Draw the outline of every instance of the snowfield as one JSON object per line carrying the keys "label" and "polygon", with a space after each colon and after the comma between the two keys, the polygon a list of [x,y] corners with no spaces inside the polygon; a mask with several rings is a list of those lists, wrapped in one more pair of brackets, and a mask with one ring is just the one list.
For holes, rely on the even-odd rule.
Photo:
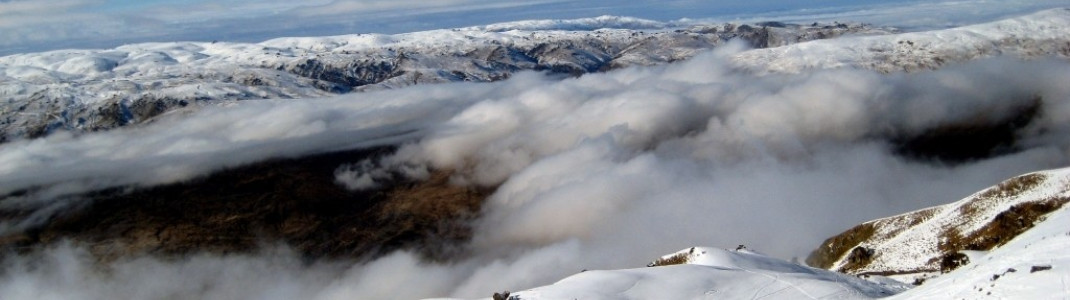
{"label": "snowfield", "polygon": [[1070,30],[1070,9],[1053,9],[1021,17],[988,23],[934,31],[904,33],[891,36],[857,37],[811,42],[766,49],[757,49],[739,54],[733,59],[742,66],[760,72],[796,73],[809,69],[854,67],[871,69],[883,72],[912,71],[936,68],[946,64],[999,55],[1009,55],[1029,58],[1053,55],[1064,57],[1070,56]]}
{"label": "snowfield", "polygon": [[[930,280],[918,287],[900,294],[892,299],[969,299],[986,298],[1009,299],[1063,299],[1070,296],[1070,287],[1066,284],[1070,273],[1070,226],[1070,207],[1065,207],[1049,215],[1046,220],[1002,246],[989,252],[970,254],[971,263],[952,272]],[[1064,176],[1069,170],[1060,170]]]}
{"label": "snowfield", "polygon": [[883,284],[868,281],[844,274],[802,266],[746,250],[728,250],[716,248],[695,247],[678,252],[688,256],[687,264],[623,270],[588,271],[566,278],[551,285],[518,292],[510,294],[520,299],[763,299],[867,299],[885,297],[907,289],[906,285],[890,282]]}

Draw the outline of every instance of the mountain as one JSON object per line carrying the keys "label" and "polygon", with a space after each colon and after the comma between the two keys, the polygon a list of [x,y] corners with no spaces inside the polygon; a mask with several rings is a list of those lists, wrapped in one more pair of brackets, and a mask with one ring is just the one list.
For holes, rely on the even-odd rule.
{"label": "mountain", "polygon": [[767,256],[745,249],[728,250],[708,247],[693,247],[667,256],[658,261],[678,260],[672,263],[645,268],[618,270],[595,270],[585,271],[561,280],[551,285],[511,293],[500,298],[534,300],[567,299],[744,299],[759,298],[782,299],[868,299],[886,297],[909,288],[893,281],[878,283],[839,273],[807,267]]}
{"label": "mountain", "polygon": [[[1046,215],[1032,227],[999,246],[987,251],[962,251],[969,259],[969,264],[960,267],[954,271],[926,281],[921,286],[897,295],[895,299],[957,299],[996,298],[1019,299],[1049,299],[1066,297],[1067,293],[1066,277],[1070,274],[1070,257],[1066,251],[1070,246],[1070,212],[1066,207],[1062,207]],[[1042,174],[1061,177],[1059,184],[1036,189],[1034,193],[1053,193],[1064,199],[1068,196],[1066,176],[1068,169],[1042,173]]]}
{"label": "mountain", "polygon": [[254,44],[217,42],[209,43],[182,42],[133,44],[107,50],[68,50],[12,55],[0,59],[0,141],[38,137],[57,131],[87,132],[146,122],[158,115],[230,100],[312,98],[364,90],[395,88],[416,84],[468,81],[484,82],[504,79],[519,71],[534,70],[574,76],[629,66],[661,64],[686,59],[736,38],[758,48],[773,47],[818,39],[860,34],[885,34],[891,31],[862,24],[824,24],[798,25],[773,22],[754,24],[689,24],[663,23],[632,18],[609,16],[589,19],[530,21],[392,35],[368,34],[303,38],[281,38]]}
{"label": "mountain", "polygon": [[1002,246],[1046,219],[1047,214],[1060,210],[1070,199],[1070,168],[1026,174],[1010,179],[959,201],[864,223],[826,240],[806,261],[810,265],[856,275],[882,275],[899,277],[906,281],[923,282],[926,278],[951,271],[979,258],[975,253],[991,250]]}
{"label": "mountain", "polygon": [[1065,251],[1070,244],[1070,210],[1062,206],[1070,199],[1070,168],[1024,174],[981,191],[965,199],[944,205],[864,223],[825,242],[807,262],[833,271],[809,267],[763,255],[741,246],[734,250],[705,247],[694,247],[661,257],[646,268],[615,270],[587,271],[563,279],[551,285],[508,293],[509,299],[692,299],[707,298],[730,299],[761,298],[786,299],[946,299],[1002,297],[1021,299],[1038,299],[1066,293],[1064,279],[1069,274],[1070,256]]}
{"label": "mountain", "polygon": [[937,68],[944,65],[986,57],[1005,55],[1032,58],[1054,55],[1070,58],[1070,31],[1064,30],[1070,26],[1070,9],[1063,8],[1043,11],[1028,15],[994,22],[933,31],[904,33],[893,35],[865,37],[855,37],[805,43],[766,49],[758,49],[742,53],[734,59],[740,66],[760,72],[795,73],[808,69],[840,68],[849,67],[870,69],[884,72],[925,70]]}
{"label": "mountain", "polygon": [[1054,55],[1070,56],[1068,9],[1055,9],[1003,21],[935,31],[897,34],[895,30],[854,23],[811,24],[803,25],[768,22],[749,24],[664,23],[625,17],[603,17],[586,19],[529,21],[391,35],[361,34],[328,37],[282,38],[253,44],[217,42],[209,43],[184,42],[131,44],[112,49],[90,50],[67,50],[0,56],[0,142],[42,136],[58,131],[87,132],[146,122],[159,115],[232,100],[324,97],[340,93],[399,87],[415,84],[467,81],[485,82],[504,79],[519,71],[534,70],[575,76],[629,66],[661,64],[686,59],[736,38],[756,48],[732,58],[739,67],[757,72],[798,72],[805,69],[851,67],[866,68],[885,72],[930,69],[948,64],[1004,54],[1031,57]]}

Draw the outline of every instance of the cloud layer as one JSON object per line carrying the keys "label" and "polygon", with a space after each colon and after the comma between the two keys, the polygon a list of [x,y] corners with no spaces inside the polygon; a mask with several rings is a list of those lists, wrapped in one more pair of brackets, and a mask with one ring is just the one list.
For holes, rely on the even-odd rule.
{"label": "cloud layer", "polygon": [[[0,298],[140,298],[146,295],[172,295],[183,298],[227,298],[406,299],[437,296],[485,297],[493,292],[542,285],[584,269],[639,267],[657,256],[694,245],[730,247],[740,244],[783,258],[802,257],[823,239],[861,221],[953,201],[1010,176],[1034,170],[1064,166],[1070,161],[1070,69],[1063,60],[1019,60],[997,58],[913,74],[888,74],[848,69],[761,76],[738,72],[725,65],[728,55],[741,50],[737,44],[675,65],[621,70],[562,80],[528,72],[499,83],[433,85],[299,101],[246,101],[166,118],[144,126],[75,137],[61,135],[0,145],[0,194],[35,186],[45,188],[5,205],[46,206],[56,195],[118,185],[159,183],[185,179],[217,169],[267,158],[382,144],[405,143],[393,156],[339,170],[339,181],[363,188],[378,176],[400,170],[419,177],[427,169],[454,169],[456,183],[499,187],[486,204],[465,257],[449,263],[426,263],[403,251],[366,263],[328,263],[306,266],[284,250],[230,257],[194,256],[176,262],[134,257],[99,268],[78,247],[61,245],[38,256],[7,256],[0,278]],[[894,154],[889,140],[948,124],[993,122],[1040,96],[1041,115],[1021,131],[1017,153],[953,166],[908,160]],[[19,224],[0,224],[2,230]]]}

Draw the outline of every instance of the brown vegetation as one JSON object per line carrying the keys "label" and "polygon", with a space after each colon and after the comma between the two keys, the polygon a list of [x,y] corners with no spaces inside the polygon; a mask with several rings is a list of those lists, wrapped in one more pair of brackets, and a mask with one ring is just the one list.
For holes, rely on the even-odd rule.
{"label": "brown vegetation", "polygon": [[996,186],[988,189],[983,192],[974,199],[973,199],[959,208],[963,216],[971,216],[976,215],[981,208],[988,206],[1002,198],[1013,197],[1030,190],[1036,187],[1047,179],[1047,176],[1039,173],[1035,173],[1015,177],[1002,182]]}
{"label": "brown vegetation", "polygon": [[1018,107],[1002,118],[996,119],[991,116],[981,115],[951,123],[937,125],[920,133],[899,136],[892,139],[895,152],[908,158],[952,164],[957,164],[1019,151],[1017,143],[1019,131],[1027,127],[1032,121],[1040,116],[1043,99],[1039,96],[1033,96],[1027,101],[1022,101],[1023,105]]}
{"label": "brown vegetation", "polygon": [[[809,266],[827,269],[831,268],[833,264],[861,243],[869,239],[874,235],[876,228],[873,222],[867,222],[852,228],[838,235],[832,237],[823,242],[820,247],[811,253],[805,261]],[[846,265],[844,269],[849,269]]]}
{"label": "brown vegetation", "polygon": [[1047,214],[1061,207],[1070,200],[1066,198],[1052,198],[1041,201],[1020,203],[1000,213],[992,220],[979,229],[965,236],[955,231],[949,230],[943,237],[944,243],[939,244],[939,249],[944,252],[967,250],[977,250],[986,251],[1002,245],[1031,228],[1038,222],[1042,221]]}
{"label": "brown vegetation", "polygon": [[[971,232],[961,232],[958,225],[950,224],[941,231],[936,233],[940,242],[937,246],[938,256],[928,259],[928,266],[934,269],[938,267],[942,271],[949,271],[969,262],[959,251],[968,250],[987,251],[1004,244],[1043,220],[1044,216],[1070,202],[1068,198],[1057,197],[1036,201],[1019,203],[997,214],[980,228]],[[932,218],[939,208],[931,208],[902,215],[864,223],[827,240],[807,258],[807,263],[812,266],[829,269],[843,259],[843,264],[837,271],[856,274],[870,264],[879,254],[874,250],[861,246],[867,241],[878,240],[890,237]],[[997,212],[984,210],[1011,198],[1036,188],[1048,179],[1047,175],[1036,173],[1019,176],[1005,181],[979,194],[957,208],[962,219],[969,220],[976,220]],[[906,272],[906,270],[870,270],[865,274],[899,273]],[[931,270],[912,270],[918,272]],[[878,237],[877,228],[881,231]]]}
{"label": "brown vegetation", "polygon": [[941,273],[947,273],[952,271],[956,269],[961,266],[969,264],[970,261],[968,256],[962,253],[958,252],[954,252],[952,253],[948,253],[940,257],[940,269]]}
{"label": "brown vegetation", "polygon": [[674,255],[667,257],[660,258],[649,264],[648,263],[648,267],[655,267],[664,266],[685,264],[689,262],[689,253],[679,253]]}
{"label": "brown vegetation", "polygon": [[[0,239],[0,246],[27,251],[62,240],[69,240],[88,247],[91,252],[104,259],[140,254],[181,255],[197,252],[228,253],[253,251],[264,245],[284,243],[308,258],[364,258],[403,248],[418,250],[427,257],[439,259],[449,257],[454,246],[470,237],[469,221],[478,215],[483,200],[489,191],[449,185],[450,171],[436,171],[429,180],[418,182],[398,181],[376,191],[349,191],[335,183],[334,171],[341,164],[390,153],[390,148],[350,151],[319,155],[297,159],[280,159],[224,171],[188,182],[128,191],[120,190],[102,191],[82,196],[89,198],[83,208],[55,216],[50,222]],[[0,212],[1,218],[17,218],[25,212]]]}

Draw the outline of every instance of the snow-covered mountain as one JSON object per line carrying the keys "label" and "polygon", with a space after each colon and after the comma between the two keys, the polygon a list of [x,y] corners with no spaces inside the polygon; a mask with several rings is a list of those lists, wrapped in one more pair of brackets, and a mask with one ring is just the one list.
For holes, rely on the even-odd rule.
{"label": "snow-covered mountain", "polygon": [[[901,215],[867,222],[826,242],[816,253],[837,252],[833,261],[814,261],[839,272],[813,268],[766,256],[742,247],[732,250],[704,247],[694,247],[661,257],[646,268],[582,272],[546,286],[510,293],[511,299],[740,299],[761,298],[784,299],[868,299],[873,298],[904,299],[970,299],[987,297],[1025,299],[1040,299],[1065,294],[1065,277],[1070,275],[1070,254],[1065,251],[1070,244],[1070,210],[1062,206],[1070,197],[1070,168],[1025,174],[1011,179],[956,202]],[[941,260],[952,257],[954,265],[940,272]],[[847,252],[829,249],[854,249]]]}
{"label": "snow-covered mountain", "polygon": [[892,281],[878,283],[839,273],[807,267],[767,256],[745,249],[729,250],[707,247],[694,247],[666,256],[684,258],[674,264],[634,269],[585,271],[561,280],[551,285],[511,293],[503,298],[533,300],[570,299],[747,299],[759,298],[780,299],[868,299],[886,297],[907,290],[909,286]]}
{"label": "snow-covered mountain", "polygon": [[883,72],[910,71],[936,68],[947,64],[1000,55],[1009,55],[1030,58],[1055,55],[1066,57],[1070,56],[1070,29],[1070,9],[1063,8],[1043,11],[1025,16],[988,23],[926,32],[914,32],[883,36],[846,38],[798,44],[766,49],[758,49],[742,53],[734,59],[741,66],[761,72],[798,73],[802,70],[849,67],[873,69]]}
{"label": "snow-covered mountain", "polygon": [[254,44],[236,43],[145,43],[100,50],[67,50],[0,56],[0,141],[38,137],[57,131],[95,131],[145,122],[160,114],[226,100],[321,97],[354,91],[401,87],[414,84],[465,81],[496,81],[522,70],[538,70],[575,75],[637,65],[650,65],[683,60],[733,39],[741,39],[757,49],[741,53],[732,60],[741,67],[759,72],[794,72],[815,68],[859,67],[887,72],[926,69],[987,56],[1006,54],[1028,57],[1070,55],[1070,47],[1064,42],[1070,38],[1070,12],[1066,9],[1056,9],[1002,21],[937,31],[895,34],[895,30],[851,23],[793,25],[776,22],[741,24],[666,23],[625,17],[530,21],[392,35],[360,34],[329,37],[281,38]]}
{"label": "snow-covered mountain", "polygon": [[[928,280],[920,286],[898,295],[894,299],[969,299],[990,298],[1013,299],[1060,299],[1068,297],[1066,278],[1070,275],[1070,255],[1066,254],[1070,246],[1070,211],[1065,206],[1048,215],[1031,229],[1022,233],[1005,244],[989,251],[962,251],[969,256],[969,264],[934,279]],[[1047,175],[1062,175],[1065,184],[1065,174],[1069,171],[1064,169]],[[1065,186],[1056,188],[1065,191]],[[1055,192],[1042,190],[1034,192]]]}
{"label": "snow-covered mountain", "polygon": [[146,43],[101,50],[65,50],[0,57],[0,142],[17,138],[34,138],[59,130],[79,132],[100,130],[147,121],[155,116],[179,109],[227,100],[278,98],[309,98],[369,89],[396,88],[414,84],[466,81],[486,82],[507,78],[517,71],[536,70],[575,75],[637,65],[651,65],[683,60],[733,39],[740,39],[757,48],[773,47],[850,34],[885,34],[890,31],[859,24],[825,24],[795,25],[778,23],[738,24],[664,23],[632,18],[608,16],[588,19],[529,21],[391,35],[361,34],[328,37],[282,38],[254,44],[234,43]]}
{"label": "snow-covered mountain", "polygon": [[976,251],[987,251],[1003,245],[1043,220],[1048,213],[1058,210],[1070,200],[1070,169],[1033,173],[1015,177],[956,202],[864,223],[825,241],[808,260],[808,264],[851,274],[895,275],[909,281],[921,282],[929,276],[954,269],[977,259]]}

